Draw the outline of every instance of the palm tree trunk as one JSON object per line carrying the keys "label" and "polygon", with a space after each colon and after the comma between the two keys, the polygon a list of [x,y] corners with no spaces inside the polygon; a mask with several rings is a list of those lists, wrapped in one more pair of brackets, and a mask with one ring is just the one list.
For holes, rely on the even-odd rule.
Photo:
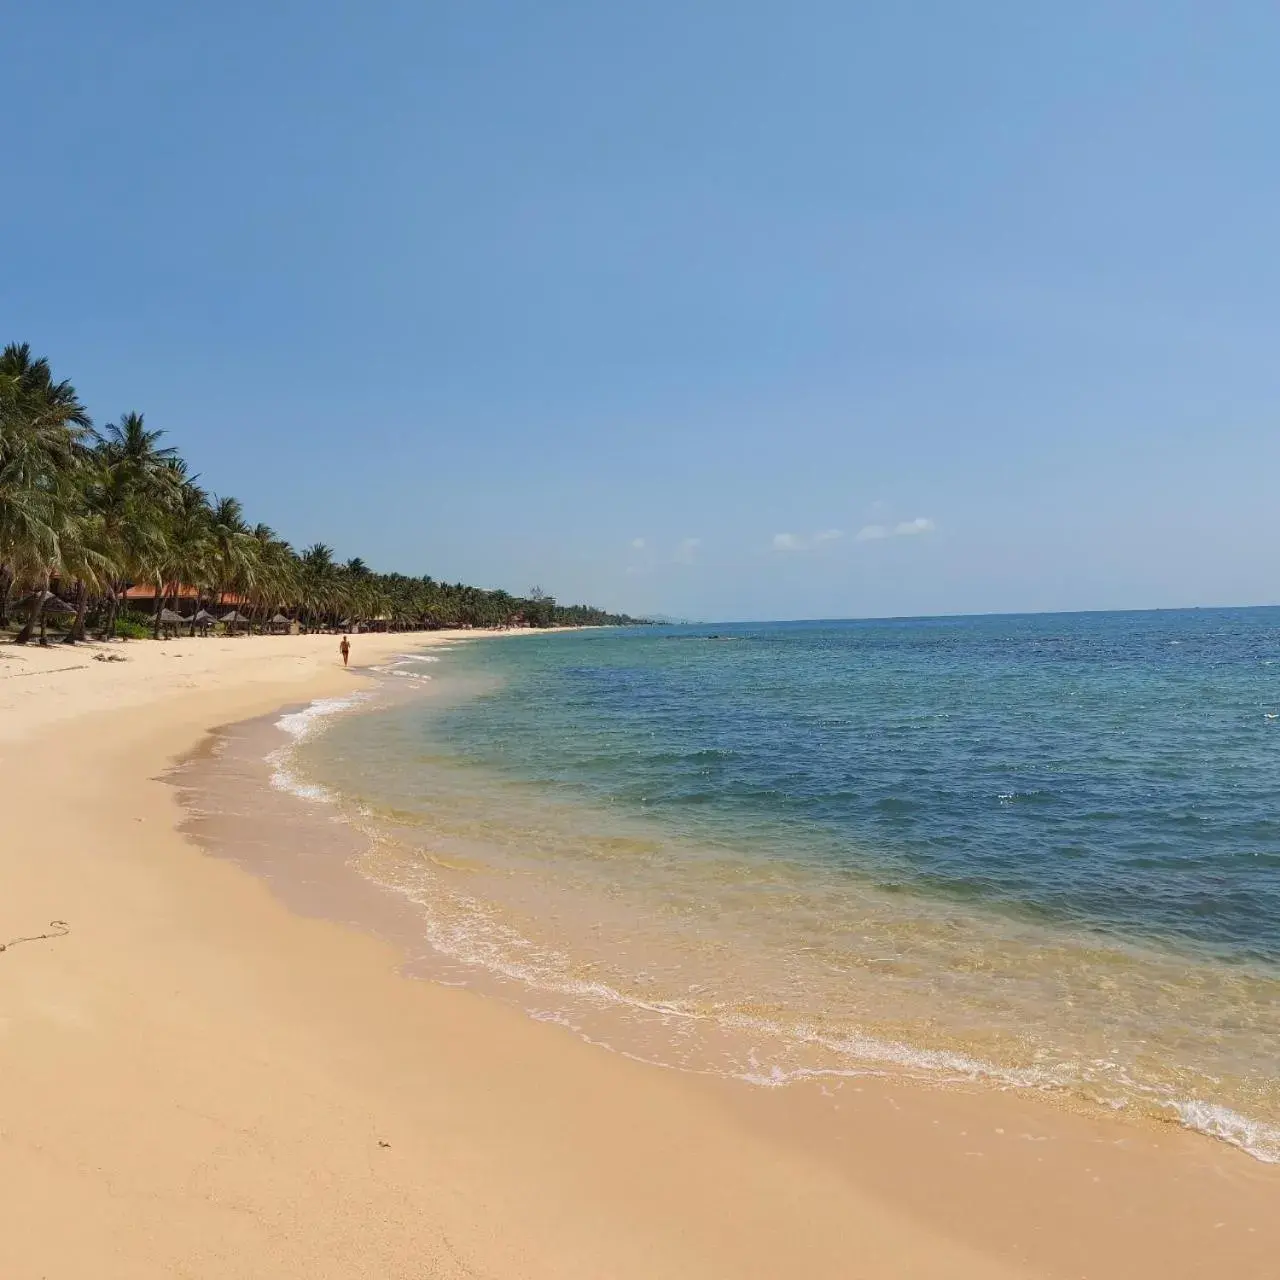
{"label": "palm tree trunk", "polygon": [[115,639],[115,625],[118,606],[118,596],[115,583],[110,583],[108,589],[108,604],[107,615],[101,631],[101,640]]}
{"label": "palm tree trunk", "polygon": [[156,595],[156,600],[153,624],[153,639],[160,640],[161,622],[161,617],[164,606],[164,593],[163,584],[157,580],[155,585]]}
{"label": "palm tree trunk", "polygon": [[11,566],[3,563],[0,567],[0,628],[8,625],[8,613],[14,578],[14,572]]}
{"label": "palm tree trunk", "polygon": [[76,605],[76,613],[71,628],[62,643],[73,644],[85,639],[85,620],[88,604],[88,591],[85,581],[81,580],[77,582]]}
{"label": "palm tree trunk", "polygon": [[15,644],[24,644],[28,643],[42,617],[45,595],[48,589],[49,574],[46,570],[41,576],[34,594],[27,619],[15,640]]}

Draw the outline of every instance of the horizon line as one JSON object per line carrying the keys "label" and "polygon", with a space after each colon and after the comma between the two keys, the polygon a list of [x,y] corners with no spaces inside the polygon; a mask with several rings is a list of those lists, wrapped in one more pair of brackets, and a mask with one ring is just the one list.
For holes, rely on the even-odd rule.
{"label": "horizon line", "polygon": [[728,618],[701,620],[672,618],[669,614],[649,618],[649,625],[687,626],[736,626],[772,623],[809,623],[922,621],[944,619],[1039,617],[1118,614],[1238,611],[1280,609],[1280,602],[1254,604],[1150,606],[1141,608],[1100,608],[1021,610],[997,610],[968,613],[960,612],[884,615],[851,615],[818,617]]}

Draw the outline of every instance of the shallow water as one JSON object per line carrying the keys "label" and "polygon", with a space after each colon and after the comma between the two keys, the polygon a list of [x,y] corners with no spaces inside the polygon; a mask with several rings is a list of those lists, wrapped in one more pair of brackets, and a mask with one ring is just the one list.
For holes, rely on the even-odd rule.
{"label": "shallow water", "polygon": [[524,986],[538,1014],[645,1058],[772,1083],[814,1074],[892,1070],[1055,1090],[1097,1104],[1137,1108],[1214,1133],[1265,1159],[1280,1159],[1280,821],[1279,817],[1280,609],[722,627],[580,634],[465,645],[388,665],[398,697],[288,723],[300,745],[275,763],[282,786],[322,789],[372,837],[359,867],[416,904],[425,940],[456,979],[499,974]]}

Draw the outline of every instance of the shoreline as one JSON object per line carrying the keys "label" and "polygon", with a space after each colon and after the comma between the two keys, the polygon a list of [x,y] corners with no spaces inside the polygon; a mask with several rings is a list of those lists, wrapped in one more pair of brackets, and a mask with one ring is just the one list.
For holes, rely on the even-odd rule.
{"label": "shoreline", "polygon": [[[0,954],[0,1061],[7,1076],[0,1144],[0,1193],[25,1227],[0,1239],[0,1270],[13,1277],[195,1275],[785,1276],[1199,1276],[1212,1266],[1242,1277],[1268,1275],[1280,1233],[1273,1220],[1278,1171],[1191,1133],[1077,1116],[1040,1099],[863,1080],[840,1095],[841,1125],[817,1088],[766,1090],[666,1072],[603,1052],[473,992],[402,979],[400,950],[347,926],[291,914],[257,879],[200,852],[176,830],[184,815],[159,775],[221,726],[352,689],[358,682],[333,664],[332,636],[139,644],[123,650],[137,664],[53,663],[35,653],[17,681],[0,662],[0,757],[10,818],[0,878],[0,936],[30,932],[54,917],[70,921],[71,935]],[[432,641],[429,635],[358,636],[357,664]]]}
{"label": "shoreline", "polygon": [[[545,808],[524,788],[509,796],[490,783],[460,810],[451,787],[474,787],[474,780],[432,773],[426,761],[414,766],[433,796],[433,816],[423,828],[396,804],[384,812],[345,792],[353,779],[328,772],[322,778],[301,766],[296,752],[354,716],[399,736],[401,711],[459,697],[458,677],[441,668],[429,686],[395,690],[385,678],[368,695],[321,699],[295,712],[219,729],[218,761],[197,772],[198,812],[254,810],[253,825],[204,821],[184,827],[213,855],[234,857],[237,844],[262,849],[240,863],[262,875],[286,845],[331,846],[333,856],[308,860],[308,886],[334,872],[327,918],[351,921],[404,949],[408,976],[458,983],[566,1028],[583,1041],[660,1067],[733,1079],[771,1088],[818,1080],[830,1089],[857,1079],[907,1080],[937,1089],[959,1085],[1045,1096],[1091,1116],[1116,1114],[1181,1127],[1233,1145],[1263,1163],[1278,1164],[1275,1127],[1189,1090],[1185,1097],[1119,1096],[1061,1070],[977,1056],[969,1045],[948,1041],[926,1022],[926,1037],[912,1038],[912,1026],[811,1026],[795,1014],[770,1006],[767,997],[735,1003],[727,997],[722,975],[687,968],[698,959],[680,954],[677,970],[714,994],[688,1001],[678,988],[653,986],[653,977],[680,949],[677,934],[645,935],[645,916],[661,905],[645,901],[619,906],[636,887],[616,863],[601,885],[553,874],[543,881],[536,866],[513,855],[507,843],[535,830],[539,847],[578,840],[571,809],[585,822],[586,840],[661,838],[636,824],[610,825],[613,815],[557,800]],[[759,973],[767,958],[738,939],[730,962],[740,971]],[[255,829],[262,809],[279,810],[269,851]],[[285,901],[297,909],[296,884],[271,875]],[[378,675],[389,676],[430,656],[379,665]],[[341,906],[343,894],[367,904],[362,914]],[[484,815],[485,831],[468,836],[467,821]],[[234,778],[227,779],[223,747],[235,754]],[[186,808],[192,780],[175,777]],[[622,969],[609,964],[623,946],[628,956]],[[647,990],[626,979],[637,971],[651,984]],[[272,789],[290,793],[283,802],[267,792],[267,773]],[[1178,963],[1168,954],[1155,957],[1164,968]],[[386,900],[382,909],[370,895],[370,885]],[[395,767],[384,757],[373,773]]]}

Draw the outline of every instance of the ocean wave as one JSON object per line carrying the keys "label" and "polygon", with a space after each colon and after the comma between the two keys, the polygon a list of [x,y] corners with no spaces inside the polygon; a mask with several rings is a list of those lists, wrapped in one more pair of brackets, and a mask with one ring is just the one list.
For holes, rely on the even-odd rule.
{"label": "ocean wave", "polygon": [[[778,1045],[782,1059],[808,1047],[837,1060],[829,1065],[788,1065],[760,1060],[758,1042],[742,1065],[701,1068],[702,1073],[724,1075],[758,1087],[781,1088],[809,1080],[906,1075],[921,1082],[939,1085],[974,1083],[1005,1089],[1085,1096],[1115,1110],[1135,1109],[1153,1118],[1174,1117],[1182,1127],[1228,1143],[1263,1163],[1280,1163],[1280,1129],[1219,1104],[1164,1095],[1128,1076],[1104,1070],[1116,1064],[1073,1061],[1026,1067],[999,1064],[956,1051],[922,1047],[855,1031],[834,1035],[804,1024],[793,1024],[721,1006],[708,1008],[683,999],[648,998],[622,990],[611,982],[571,975],[569,957],[558,949],[537,944],[500,919],[489,904],[455,890],[442,896],[429,872],[401,867],[393,877],[362,869],[367,878],[407,898],[423,911],[424,939],[436,953],[458,964],[516,982],[526,989],[566,997],[597,1009],[615,1008],[651,1015],[667,1026],[703,1024],[716,1031],[745,1032]],[[591,1043],[631,1057],[636,1055],[585,1031],[568,1009],[543,1009],[529,1013],[542,1021],[558,1023]],[[439,908],[446,898],[458,914],[451,918]],[[642,1059],[667,1067],[675,1064],[646,1056]]]}
{"label": "ocean wave", "polygon": [[313,735],[325,719],[368,701],[372,695],[366,693],[356,693],[348,695],[317,699],[301,710],[283,715],[275,721],[275,726],[288,734],[296,741],[301,741]]}
{"label": "ocean wave", "polygon": [[429,673],[411,669],[420,664],[436,663],[441,660],[436,656],[422,654],[402,653],[394,655],[391,660],[383,664],[373,666],[371,670],[380,675],[411,679],[419,681],[427,681],[433,678]]}
{"label": "ocean wave", "polygon": [[370,669],[381,675],[421,681],[429,681],[434,678],[429,674],[420,672],[402,670],[398,668],[403,664],[391,664],[384,666],[378,666]]}
{"label": "ocean wave", "polygon": [[285,714],[275,721],[275,727],[289,735],[290,741],[269,753],[265,759],[271,770],[270,783],[272,787],[304,799],[330,804],[336,798],[327,788],[300,778],[292,768],[294,748],[320,731],[326,720],[369,700],[371,695],[366,692],[315,700],[302,710]]}
{"label": "ocean wave", "polygon": [[1177,1114],[1180,1123],[1187,1128],[1233,1145],[1262,1162],[1271,1164],[1280,1163],[1280,1128],[1242,1115],[1225,1106],[1196,1099],[1175,1101],[1166,1104]]}

